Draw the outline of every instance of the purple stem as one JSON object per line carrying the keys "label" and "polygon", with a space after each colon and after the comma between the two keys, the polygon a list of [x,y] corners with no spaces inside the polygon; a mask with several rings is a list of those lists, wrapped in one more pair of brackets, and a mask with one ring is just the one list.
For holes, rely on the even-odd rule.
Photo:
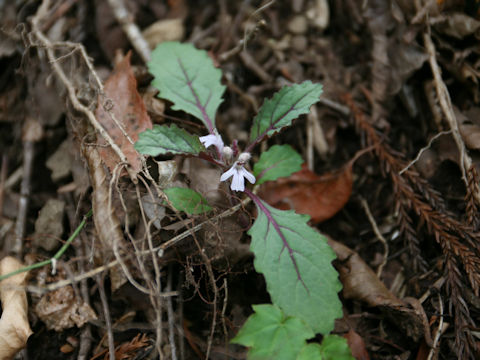
{"label": "purple stem", "polygon": [[291,260],[294,266],[295,270],[297,274],[297,280],[301,281],[308,294],[309,291],[301,276],[297,262],[294,256],[295,251],[291,247],[285,237],[281,229],[281,227],[276,221],[271,213],[268,209],[264,204],[262,200],[248,189],[247,188],[243,191],[252,199],[259,209],[261,211],[265,214],[270,224],[271,223],[283,242],[283,247],[281,253],[286,248],[288,251]]}

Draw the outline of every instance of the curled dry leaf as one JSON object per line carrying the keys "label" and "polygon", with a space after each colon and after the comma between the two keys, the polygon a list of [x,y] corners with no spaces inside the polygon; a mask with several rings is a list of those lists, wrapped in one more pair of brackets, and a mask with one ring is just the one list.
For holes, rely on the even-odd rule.
{"label": "curled dry leaf", "polygon": [[348,345],[351,350],[353,357],[357,360],[370,360],[368,352],[366,348],[366,345],[363,339],[357,332],[351,329],[343,336],[347,341]]}
{"label": "curled dry leaf", "polygon": [[273,182],[268,182],[261,186],[259,196],[272,206],[281,209],[294,209],[298,213],[310,215],[312,222],[317,223],[324,221],[334,216],[347,202],[351,194],[353,181],[352,170],[352,161],[339,172],[320,176],[311,171],[304,165],[300,171],[293,174],[289,177],[279,179]]}
{"label": "curled dry leaf", "polygon": [[[99,153],[95,147],[83,147],[83,153],[87,161],[91,183],[93,189],[92,198],[93,218],[96,231],[102,245],[102,251],[104,255],[109,254],[115,245],[121,248],[125,241],[120,221],[114,208],[109,206],[109,181],[107,172],[102,163]],[[123,273],[116,270],[117,268],[111,268],[112,281],[111,285],[113,292],[121,287],[127,280]]]}
{"label": "curled dry leaf", "polygon": [[[152,123],[148,114],[144,103],[137,90],[137,82],[131,68],[130,61],[131,53],[128,53],[121,62],[117,64],[114,71],[107,80],[104,87],[105,97],[100,97],[95,114],[97,119],[102,125],[114,141],[122,150],[133,170],[137,172],[140,170],[142,165],[140,155],[134,148],[134,144],[138,139],[139,133],[152,128]],[[117,156],[100,135],[99,138],[99,152],[102,159],[112,171],[120,161]],[[123,131],[114,120],[111,114],[113,114],[123,128]]]}
{"label": "curled dry leaf", "polygon": [[[28,306],[25,289],[21,288],[25,285],[27,271],[8,278],[0,282],[0,298],[3,311],[0,321],[0,360],[12,359],[21,349],[25,347],[28,339],[32,332],[29,325],[27,316]],[[3,275],[24,267],[19,261],[12,257],[5,257],[0,263],[0,274]]]}
{"label": "curled dry leaf", "polygon": [[430,330],[423,311],[417,306],[409,306],[415,299],[411,299],[407,302],[398,298],[391,292],[385,286],[370,267],[364,262],[360,255],[346,246],[329,238],[328,243],[336,253],[339,263],[337,267],[340,279],[343,285],[343,294],[345,298],[360,300],[372,307],[377,307],[406,333],[410,337],[417,341],[424,336],[427,341],[430,341]]}
{"label": "curled dry leaf", "polygon": [[80,327],[91,320],[97,319],[96,314],[90,306],[82,300],[77,298],[72,287],[70,286],[66,286],[64,287],[44,295],[40,300],[35,307],[35,311],[39,317],[46,325],[48,329],[52,329],[56,331],[61,331],[75,326]]}

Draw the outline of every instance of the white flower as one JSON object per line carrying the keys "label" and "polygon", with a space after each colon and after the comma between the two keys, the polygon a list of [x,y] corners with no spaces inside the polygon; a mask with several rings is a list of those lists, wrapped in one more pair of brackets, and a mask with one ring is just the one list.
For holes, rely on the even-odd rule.
{"label": "white flower", "polygon": [[222,152],[224,145],[223,141],[221,137],[215,129],[214,134],[210,134],[205,136],[199,137],[200,142],[207,148],[212,145],[215,145],[220,152]]}
{"label": "white flower", "polygon": [[245,191],[244,181],[245,177],[250,183],[254,184],[256,180],[253,174],[252,174],[245,169],[243,165],[238,164],[238,161],[233,164],[234,165],[221,176],[220,181],[225,181],[233,176],[230,188],[235,191]]}

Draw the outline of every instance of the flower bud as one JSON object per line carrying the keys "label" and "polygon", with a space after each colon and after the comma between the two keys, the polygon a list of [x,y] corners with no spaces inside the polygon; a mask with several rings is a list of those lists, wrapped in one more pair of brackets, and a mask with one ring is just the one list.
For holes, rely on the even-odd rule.
{"label": "flower bud", "polygon": [[223,158],[228,162],[232,160],[233,155],[233,151],[231,147],[225,146],[222,150]]}
{"label": "flower bud", "polygon": [[243,164],[247,163],[250,159],[251,157],[250,153],[246,152],[239,154],[238,161],[239,163]]}

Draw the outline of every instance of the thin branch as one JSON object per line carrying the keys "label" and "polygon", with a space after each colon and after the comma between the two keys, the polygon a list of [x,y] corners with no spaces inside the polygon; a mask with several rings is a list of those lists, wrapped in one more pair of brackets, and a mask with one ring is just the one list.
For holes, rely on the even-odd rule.
{"label": "thin branch", "polygon": [[115,17],[121,26],[123,30],[129,39],[132,45],[145,63],[151,60],[151,51],[149,46],[147,42],[143,36],[138,26],[133,22],[131,14],[130,15],[128,11],[123,0],[108,0],[108,2],[113,11]]}
{"label": "thin branch", "polygon": [[381,233],[373,216],[366,200],[362,198],[361,201],[363,207],[371,225],[374,232],[377,237],[378,240],[383,244],[384,250],[383,258],[382,262],[378,267],[377,272],[377,276],[380,278],[383,269],[386,263],[388,258],[389,250],[388,244],[386,240]]}
{"label": "thin branch", "polygon": [[96,282],[97,282],[101,300],[107,330],[108,338],[109,360],[116,360],[115,353],[114,337],[113,334],[112,325],[109,308],[108,302],[105,291],[103,279],[101,275],[96,275]]}

